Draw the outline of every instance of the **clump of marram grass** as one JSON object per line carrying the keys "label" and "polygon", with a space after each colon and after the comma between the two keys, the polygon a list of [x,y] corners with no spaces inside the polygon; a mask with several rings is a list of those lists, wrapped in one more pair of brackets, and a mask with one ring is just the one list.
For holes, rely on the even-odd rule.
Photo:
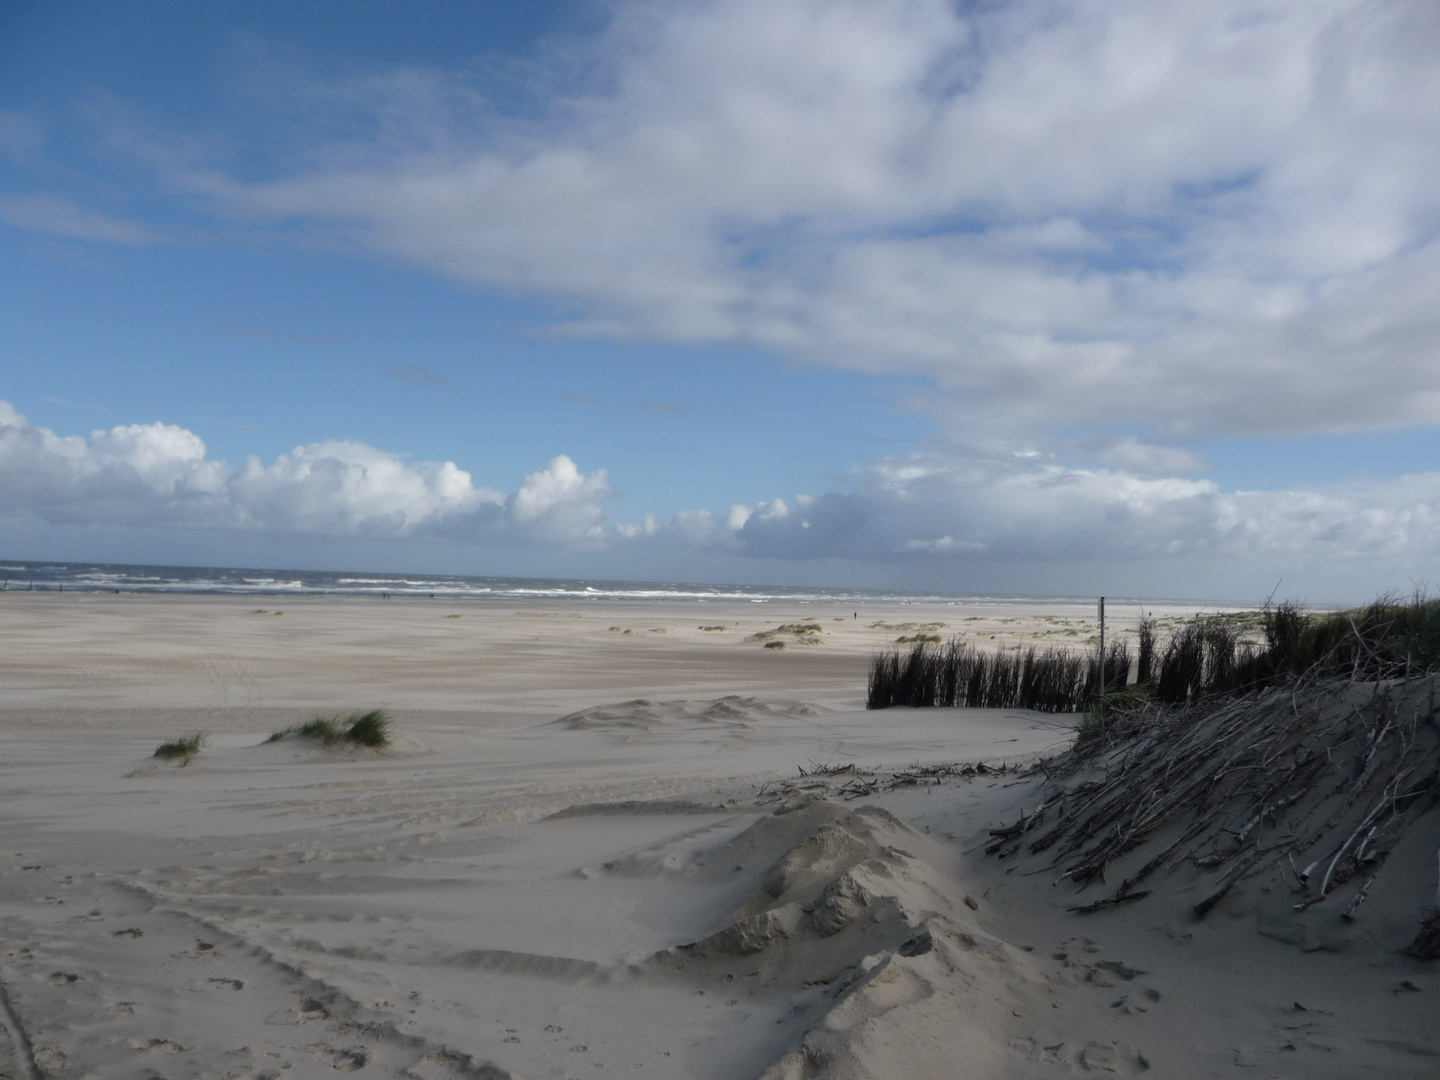
{"label": "clump of marram grass", "polygon": [[295,732],[298,736],[320,741],[328,745],[342,740],[344,731],[340,718],[323,718],[317,717],[299,726]]}
{"label": "clump of marram grass", "polygon": [[723,632],[727,630],[727,627],[720,625],[714,625],[710,626],[701,626],[697,629],[707,632]]}
{"label": "clump of marram grass", "polygon": [[155,751],[153,756],[165,760],[179,760],[182,765],[188,764],[189,760],[199,752],[204,742],[204,733],[197,733],[163,742]]}
{"label": "clump of marram grass", "polygon": [[943,640],[939,634],[918,633],[911,635],[902,635],[896,639],[896,644],[931,643],[939,643]]}
{"label": "clump of marram grass", "polygon": [[317,717],[303,723],[273,733],[266,742],[276,742],[291,736],[317,741],[328,746],[344,743],[373,748],[383,748],[390,743],[389,729],[390,717],[384,709],[378,709],[363,713],[352,713],[347,716]]}
{"label": "clump of marram grass", "polygon": [[801,644],[818,644],[822,641],[823,627],[812,618],[801,622],[782,624],[772,629],[758,632],[745,640],[765,643],[768,648],[779,638],[787,635],[792,637]]}
{"label": "clump of marram grass", "polygon": [[786,647],[784,641],[774,640],[766,641],[763,647],[767,649],[778,650],[782,650]]}
{"label": "clump of marram grass", "polygon": [[372,710],[366,713],[353,717],[345,735],[346,740],[362,746],[377,748],[389,745],[389,715],[383,710]]}

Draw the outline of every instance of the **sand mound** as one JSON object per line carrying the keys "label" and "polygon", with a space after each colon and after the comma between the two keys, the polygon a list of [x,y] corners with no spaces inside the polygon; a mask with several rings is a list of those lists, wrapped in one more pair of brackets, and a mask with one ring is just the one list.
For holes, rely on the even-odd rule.
{"label": "sand mound", "polygon": [[747,729],[766,719],[778,717],[794,718],[819,715],[819,709],[807,703],[794,701],[767,702],[755,697],[730,695],[711,701],[655,701],[643,698],[614,704],[595,706],[569,714],[552,723],[568,730],[641,731],[692,725]]}
{"label": "sand mound", "polygon": [[765,1080],[940,1075],[953,1073],[957,1048],[973,1066],[996,1068],[1015,1053],[1004,1036],[1015,1003],[1031,997],[1045,982],[1031,967],[1029,956],[977,929],[954,893],[957,886],[926,857],[943,855],[882,807],[846,808],[817,799],[781,808],[705,854],[706,871],[715,878],[759,869],[758,884],[737,897],[713,934],[659,952],[646,967],[720,985],[747,984],[794,998],[795,1036],[764,1074]]}

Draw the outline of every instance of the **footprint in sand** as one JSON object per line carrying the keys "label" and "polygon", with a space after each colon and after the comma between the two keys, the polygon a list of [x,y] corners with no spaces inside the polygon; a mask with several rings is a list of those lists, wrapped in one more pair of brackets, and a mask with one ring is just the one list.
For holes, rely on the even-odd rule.
{"label": "footprint in sand", "polygon": [[154,1052],[172,1056],[187,1051],[187,1047],[168,1039],[158,1038],[142,1039],[134,1038],[128,1040],[128,1045],[138,1052]]}
{"label": "footprint in sand", "polygon": [[336,1052],[331,1061],[332,1067],[340,1071],[353,1071],[363,1068],[369,1061],[369,1054],[364,1048],[353,1048]]}
{"label": "footprint in sand", "polygon": [[1113,1042],[1103,1044],[1092,1042],[1077,1050],[1068,1046],[1063,1042],[1047,1045],[1029,1037],[1010,1040],[1009,1046],[1012,1051],[1028,1059],[1047,1064],[1065,1065],[1081,1073],[1094,1072],[1132,1076],[1147,1071],[1151,1065],[1139,1051],[1123,1043]]}
{"label": "footprint in sand", "polygon": [[371,1062],[371,1051],[362,1046],[346,1048],[336,1048],[327,1043],[319,1042],[304,1048],[318,1059],[328,1061],[332,1068],[339,1071],[357,1071]]}
{"label": "footprint in sand", "polygon": [[214,990],[237,991],[243,989],[244,985],[242,980],[227,978],[210,978],[203,980],[195,980],[190,984],[192,990]]}
{"label": "footprint in sand", "polygon": [[33,1056],[35,1063],[42,1071],[43,1075],[58,1075],[63,1072],[66,1060],[64,1053],[54,1047],[39,1047],[34,1052]]}
{"label": "footprint in sand", "polygon": [[49,976],[49,981],[56,985],[68,985],[79,981],[81,977],[77,974],[68,972],[56,971]]}
{"label": "footprint in sand", "polygon": [[1112,1042],[1102,1044],[1091,1042],[1081,1050],[1075,1063],[1083,1070],[1132,1075],[1148,1070],[1150,1065],[1145,1057],[1133,1048],[1122,1043]]}
{"label": "footprint in sand", "polygon": [[297,1003],[295,1009],[302,1021],[312,1021],[328,1019],[330,1014],[324,1004],[314,998],[306,998]]}

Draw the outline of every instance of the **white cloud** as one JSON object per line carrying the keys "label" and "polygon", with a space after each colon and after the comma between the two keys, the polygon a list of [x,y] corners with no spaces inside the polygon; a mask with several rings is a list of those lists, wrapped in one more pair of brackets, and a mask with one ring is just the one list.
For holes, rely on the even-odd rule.
{"label": "white cloud", "polygon": [[586,476],[563,454],[527,477],[511,496],[474,484],[471,475],[451,462],[410,464],[395,455],[357,442],[330,441],[299,447],[268,465],[253,457],[240,468],[207,458],[203,440],[184,428],[167,424],[131,425],[93,432],[89,437],[61,436],[31,424],[8,403],[0,400],[0,512],[10,517],[27,516],[58,524],[194,527],[280,535],[403,537],[446,537],[494,544],[567,548],[594,544],[604,517],[602,504],[610,495],[603,470]]}
{"label": "white cloud", "polygon": [[114,218],[79,206],[68,200],[52,195],[15,195],[0,198],[0,220],[22,229],[75,239],[118,243],[130,246],[147,246],[158,241],[155,233],[142,223]]}
{"label": "white cloud", "polygon": [[[1065,426],[1145,424],[1162,432],[1292,433],[1440,422],[1440,240],[1440,67],[1433,63],[1440,11],[1430,0],[1020,0],[1002,5],[957,5],[941,0],[723,0],[673,5],[622,2],[611,27],[582,58],[562,54],[555,68],[598,72],[588,84],[541,76],[542,111],[526,117],[502,117],[470,77],[412,70],[305,90],[307,116],[321,116],[293,165],[264,181],[238,181],[215,163],[164,161],[170,180],[250,219],[303,223],[472,284],[559,297],[579,306],[577,330],[657,340],[749,342],[826,365],[928,376],[944,390],[927,407],[951,432],[1034,433]],[[335,136],[355,116],[371,117],[364,143]]]}
{"label": "white cloud", "polygon": [[1182,476],[1206,472],[1209,467],[1205,461],[1190,451],[1181,448],[1156,444],[1135,438],[1112,435],[1085,440],[1075,448],[1085,460],[1097,461],[1120,471],[1148,477]]}
{"label": "white cloud", "polygon": [[20,111],[9,109],[0,109],[0,152],[22,162],[30,162],[36,158],[44,141],[44,130],[36,118]]}
{"label": "white cloud", "polygon": [[507,514],[517,528],[536,538],[554,543],[596,542],[604,538],[604,513],[602,504],[612,493],[607,484],[607,473],[602,469],[585,477],[568,456],[558,455],[545,468],[527,476],[518,490],[507,498],[505,504]]}
{"label": "white cloud", "polygon": [[845,558],[879,563],[923,559],[959,564],[1008,563],[1166,562],[1178,568],[1217,561],[1304,565],[1330,561],[1368,566],[1378,589],[1404,582],[1440,557],[1440,473],[1422,473],[1375,484],[1334,486],[1314,490],[1223,492],[1212,481],[1139,476],[1121,471],[1070,468],[1034,458],[976,459],[933,454],[887,459],[856,472],[845,489],[813,499],[803,514],[756,514],[716,539],[754,557],[794,559]]}

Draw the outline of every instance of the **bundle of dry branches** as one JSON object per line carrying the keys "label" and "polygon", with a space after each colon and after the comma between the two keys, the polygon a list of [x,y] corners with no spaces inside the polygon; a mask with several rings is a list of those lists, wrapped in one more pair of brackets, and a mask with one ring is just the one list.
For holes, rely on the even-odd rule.
{"label": "bundle of dry branches", "polygon": [[[1300,679],[1283,689],[1209,700],[1171,711],[1147,704],[1109,716],[1069,753],[1051,764],[1041,804],[1009,826],[993,830],[987,853],[1006,859],[1022,852],[1050,854],[1061,879],[1084,887],[1100,883],[1124,861],[1125,876],[1109,896],[1071,910],[1091,912],[1142,898],[1146,880],[1185,861],[1217,876],[1213,890],[1193,908],[1202,919],[1244,878],[1278,866],[1294,893],[1297,912],[1318,903],[1352,881],[1359,881],[1340,914],[1353,920],[1397,840],[1418,817],[1440,800],[1440,729],[1436,698],[1440,675],[1365,683],[1339,679]],[[1412,950],[1435,949],[1440,932],[1431,918]]]}

